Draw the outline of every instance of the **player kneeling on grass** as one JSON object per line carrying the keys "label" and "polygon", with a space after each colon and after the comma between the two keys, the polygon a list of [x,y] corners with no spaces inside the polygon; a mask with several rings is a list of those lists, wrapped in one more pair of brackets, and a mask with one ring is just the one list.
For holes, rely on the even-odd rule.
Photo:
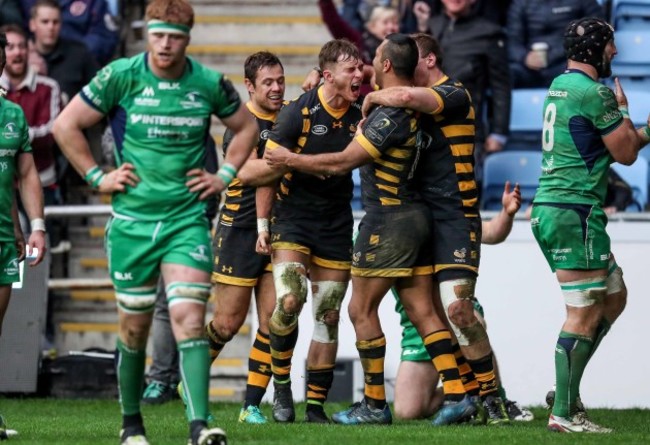
{"label": "player kneeling on grass", "polygon": [[[439,375],[433,365],[419,335],[406,314],[402,305],[398,299],[395,310],[400,314],[400,322],[403,328],[401,345],[402,349],[401,360],[396,378],[394,407],[396,416],[403,419],[429,418],[438,410],[443,401],[444,395],[441,390],[436,390],[439,380]],[[521,198],[518,185],[511,191],[510,184],[506,182],[502,199],[503,209],[493,220],[482,222],[482,244],[497,244],[503,242],[511,231],[515,214],[521,206]],[[454,351],[463,383],[468,394],[478,396],[479,386],[456,341]],[[504,401],[510,420],[527,421],[533,420],[533,414],[528,409],[522,408],[515,402],[507,399],[502,383],[499,378],[499,395]],[[483,307],[475,300],[475,315],[484,326]],[[473,419],[476,423],[485,423],[484,412]],[[397,298],[394,289],[393,294]]]}

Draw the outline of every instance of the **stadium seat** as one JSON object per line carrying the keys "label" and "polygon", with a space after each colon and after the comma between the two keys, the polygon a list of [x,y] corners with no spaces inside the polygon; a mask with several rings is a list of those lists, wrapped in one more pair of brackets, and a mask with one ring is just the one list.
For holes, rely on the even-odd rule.
{"label": "stadium seat", "polygon": [[354,185],[353,192],[353,196],[351,202],[351,207],[353,211],[358,210],[362,210],[362,200],[361,185],[360,174],[359,169],[354,169],[352,172],[352,176]]}
{"label": "stadium seat", "polygon": [[620,0],[613,2],[612,11],[612,23],[617,31],[630,30],[647,30],[650,26],[650,0]]}
{"label": "stadium seat", "polygon": [[522,197],[522,209],[524,210],[531,204],[536,192],[539,182],[539,177],[541,172],[542,158],[541,150],[538,151],[507,151],[493,154],[487,157],[484,164],[484,172],[481,203],[481,208],[485,210],[499,210],[501,206],[501,199],[505,182],[510,181],[512,185],[519,183]]}
{"label": "stadium seat", "polygon": [[612,62],[612,75],[621,78],[631,78],[632,80],[643,81],[646,89],[650,83],[650,51],[647,49],[650,44],[650,26],[643,30],[636,30],[620,31],[615,33],[615,41],[618,53],[614,58]]}
{"label": "stadium seat", "polygon": [[510,125],[510,135],[506,146],[506,150],[533,150],[537,151],[541,149],[541,134],[543,122],[543,104],[547,93],[547,89],[513,89],[512,94]]}
{"label": "stadium seat", "polygon": [[650,89],[640,89],[632,82],[627,79],[622,79],[621,84],[625,94],[628,99],[630,118],[636,127],[647,125],[647,121],[650,110]]}
{"label": "stadium seat", "polygon": [[634,203],[627,208],[626,211],[639,212],[644,210],[647,204],[648,196],[648,163],[646,159],[640,156],[631,166],[627,166],[617,163],[612,164],[612,167],[620,177],[629,184],[632,190]]}

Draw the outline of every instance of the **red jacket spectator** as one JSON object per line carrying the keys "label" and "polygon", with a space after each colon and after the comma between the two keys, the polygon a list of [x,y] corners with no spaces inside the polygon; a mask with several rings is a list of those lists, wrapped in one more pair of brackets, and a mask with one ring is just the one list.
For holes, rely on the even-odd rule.
{"label": "red jacket spectator", "polygon": [[29,127],[29,133],[34,155],[34,159],[43,187],[54,184],[56,180],[54,153],[55,142],[51,132],[53,122],[61,110],[61,95],[58,83],[51,78],[38,75],[28,66],[26,76],[20,84],[12,88],[5,73],[0,79],[0,85],[8,91],[7,99],[21,106],[25,114]]}

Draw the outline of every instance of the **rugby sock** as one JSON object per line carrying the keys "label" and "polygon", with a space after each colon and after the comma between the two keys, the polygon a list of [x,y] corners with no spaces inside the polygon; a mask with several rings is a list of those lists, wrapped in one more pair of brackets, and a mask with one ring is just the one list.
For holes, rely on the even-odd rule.
{"label": "rugby sock", "polygon": [[580,335],[561,331],[555,349],[556,386],[555,393],[555,400],[552,409],[552,415],[568,418],[575,407],[576,399],[579,393],[580,382],[585,368],[590,356],[594,343],[591,339]]}
{"label": "rugby sock", "polygon": [[503,387],[501,383],[498,383],[498,393],[500,398],[504,401],[508,400],[505,388]]}
{"label": "rugby sock", "polygon": [[465,397],[465,390],[460,377],[460,373],[453,351],[451,340],[451,335],[449,330],[444,329],[430,333],[423,338],[424,345],[432,361],[435,368],[439,374],[446,400],[459,401]]}
{"label": "rugby sock", "polygon": [[471,396],[475,396],[479,395],[479,385],[472,370],[459,347],[458,343],[453,343],[452,346],[453,351],[458,367],[461,379],[466,393]]}
{"label": "rugby sock", "polygon": [[287,384],[291,382],[290,374],[294,349],[297,342],[298,334],[298,326],[296,326],[293,331],[285,335],[278,335],[271,332],[270,338],[271,365],[274,384]]}
{"label": "rugby sock", "polygon": [[188,339],[178,342],[177,346],[179,353],[179,366],[185,397],[187,402],[186,411],[189,421],[199,420],[206,421],[208,416],[208,397],[210,372],[209,341],[202,337],[198,338]]}
{"label": "rugby sock", "polygon": [[307,411],[314,410],[321,410],[333,382],[335,365],[333,364],[324,365],[308,366],[307,369],[308,374],[307,381]]}
{"label": "rugby sock", "polygon": [[384,335],[374,339],[357,341],[356,343],[364,373],[364,394],[366,401],[372,408],[382,409],[386,406],[386,401],[384,381],[384,362],[386,350],[386,340]]}
{"label": "rugby sock", "polygon": [[132,349],[127,346],[118,338],[117,345],[116,365],[121,408],[123,416],[135,415],[140,413],[140,400],[142,396],[142,389],[144,385],[144,375],[146,355],[145,350],[140,350]]}
{"label": "rugby sock", "polygon": [[209,351],[210,361],[213,362],[219,355],[227,342],[221,338],[215,328],[213,326],[211,321],[205,327],[205,331],[207,338],[209,342]]}
{"label": "rugby sock", "polygon": [[589,357],[589,361],[599,346],[604,337],[606,336],[609,331],[611,327],[611,323],[603,317],[596,329],[594,337],[593,344]]}
{"label": "rugby sock", "polygon": [[248,376],[244,406],[246,408],[251,405],[255,406],[259,406],[265,393],[272,375],[271,368],[271,363],[270,342],[269,335],[263,333],[258,329],[255,340],[249,354],[248,367]]}
{"label": "rugby sock", "polygon": [[493,354],[489,353],[488,355],[476,360],[468,360],[468,363],[472,369],[475,375],[479,385],[479,395],[482,397],[496,393],[498,390],[498,386],[496,376],[494,370]]}

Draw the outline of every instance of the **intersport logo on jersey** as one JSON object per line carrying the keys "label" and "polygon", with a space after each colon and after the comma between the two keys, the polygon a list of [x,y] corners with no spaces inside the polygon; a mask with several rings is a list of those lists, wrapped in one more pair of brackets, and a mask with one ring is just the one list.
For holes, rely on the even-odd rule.
{"label": "intersport logo on jersey", "polygon": [[174,126],[199,127],[204,125],[206,119],[199,117],[182,117],[158,115],[140,114],[131,114],[130,119],[132,124],[158,125],[167,126]]}

